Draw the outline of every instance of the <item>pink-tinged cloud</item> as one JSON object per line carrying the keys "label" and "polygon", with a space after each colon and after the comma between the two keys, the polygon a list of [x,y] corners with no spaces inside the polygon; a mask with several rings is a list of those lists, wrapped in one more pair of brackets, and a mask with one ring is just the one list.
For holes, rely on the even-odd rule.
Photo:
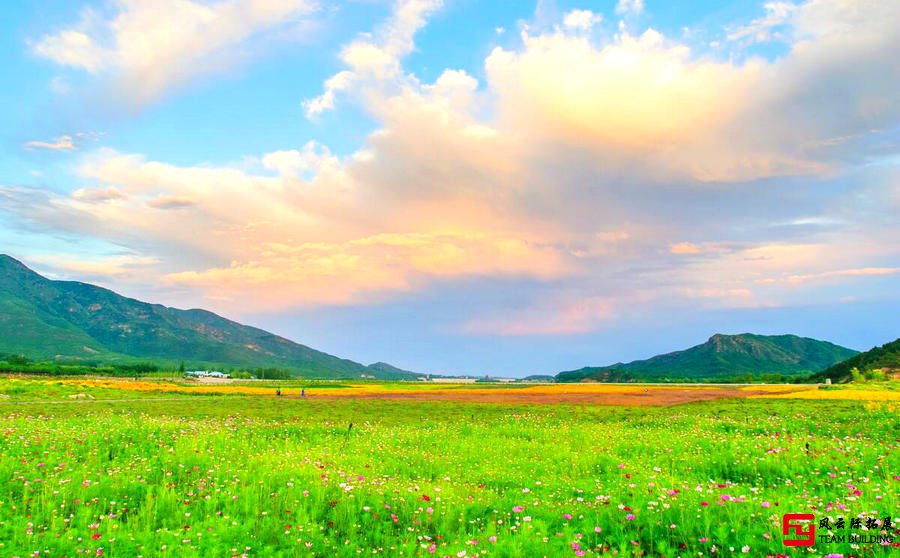
{"label": "pink-tinged cloud", "polygon": [[805,283],[810,281],[834,279],[892,275],[900,273],[900,268],[888,267],[868,267],[866,268],[846,269],[834,270],[817,273],[797,275],[791,275],[786,279],[791,283]]}
{"label": "pink-tinged cloud", "polygon": [[698,246],[692,243],[686,242],[681,242],[679,243],[671,244],[669,248],[669,252],[673,254],[699,254],[701,250]]}
{"label": "pink-tinged cloud", "polygon": [[502,238],[470,233],[389,233],[351,240],[343,243],[313,243],[296,245],[274,244],[265,245],[259,259],[245,263],[234,262],[227,267],[177,273],[165,276],[164,280],[173,284],[199,287],[211,296],[220,298],[251,297],[259,308],[277,308],[296,305],[343,304],[372,302],[391,292],[411,290],[430,278],[448,278],[470,276],[530,277],[549,278],[561,275],[566,263],[554,249],[513,238]]}
{"label": "pink-tinged cloud", "polygon": [[507,315],[474,319],[462,325],[461,331],[470,334],[489,334],[507,336],[569,335],[588,332],[594,330],[600,325],[614,319],[616,315],[616,307],[614,301],[602,298],[586,298],[574,300],[551,300],[543,301],[525,310],[511,311]]}

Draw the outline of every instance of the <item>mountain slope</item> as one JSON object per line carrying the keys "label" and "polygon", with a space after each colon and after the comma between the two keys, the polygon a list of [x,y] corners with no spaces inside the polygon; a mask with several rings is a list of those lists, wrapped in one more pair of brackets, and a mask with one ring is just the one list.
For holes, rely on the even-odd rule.
{"label": "mountain slope", "polygon": [[79,282],[51,281],[35,273],[13,258],[0,255],[0,352],[23,354],[33,358],[51,358],[60,356],[109,360],[127,357],[159,361],[186,361],[193,365],[212,365],[242,367],[277,367],[288,368],[303,375],[322,377],[351,377],[366,373],[380,377],[378,371],[371,371],[364,365],[324,353],[257,328],[243,325],[204,310],[181,310],[143,302],[121,296],[107,289]]}
{"label": "mountain slope", "polygon": [[664,378],[698,380],[726,379],[748,374],[778,373],[788,375],[796,375],[818,372],[853,355],[857,352],[828,342],[791,335],[768,336],[751,334],[729,335],[715,334],[704,343],[682,351],[678,351],[624,364],[620,363],[602,367],[591,367],[559,373],[556,380],[563,382],[584,381],[627,381]]}
{"label": "mountain slope", "polygon": [[879,369],[890,370],[900,370],[900,337],[898,339],[854,356],[848,359],[838,363],[815,375],[814,379],[823,380],[827,378],[838,381],[847,381],[851,375],[851,371],[855,368],[861,372],[866,372]]}
{"label": "mountain slope", "polygon": [[369,365],[368,368],[371,374],[381,379],[391,380],[394,379],[413,379],[422,375],[420,374],[402,369],[385,362],[378,362]]}

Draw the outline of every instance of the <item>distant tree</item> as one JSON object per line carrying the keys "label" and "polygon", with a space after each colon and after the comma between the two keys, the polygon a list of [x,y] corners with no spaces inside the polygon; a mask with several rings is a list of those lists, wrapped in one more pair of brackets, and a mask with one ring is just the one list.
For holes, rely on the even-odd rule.
{"label": "distant tree", "polygon": [[185,365],[184,361],[181,361],[179,366],[178,371],[180,374],[184,374],[185,372]]}
{"label": "distant tree", "polygon": [[10,355],[6,357],[6,360],[9,364],[14,365],[24,366],[30,364],[30,359],[29,359],[23,355]]}

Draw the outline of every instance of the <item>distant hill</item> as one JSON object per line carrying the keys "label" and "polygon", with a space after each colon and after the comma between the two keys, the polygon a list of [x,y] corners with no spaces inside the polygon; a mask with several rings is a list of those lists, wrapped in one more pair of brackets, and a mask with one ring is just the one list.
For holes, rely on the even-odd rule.
{"label": "distant hill", "polygon": [[838,363],[815,375],[814,379],[820,380],[829,379],[840,382],[850,380],[851,372],[854,368],[863,373],[879,369],[886,370],[900,370],[900,338],[884,345],[856,355],[848,359]]}
{"label": "distant hill", "polygon": [[[111,362],[139,359],[168,363],[184,361],[190,366],[214,366],[244,368],[276,367],[289,369],[299,375],[326,378],[348,378],[368,374],[382,379],[384,372],[347,359],[342,359],[294,342],[260,329],[240,324],[205,310],[181,310],[124,297],[104,288],[79,282],[48,280],[9,256],[0,255],[0,353],[17,354],[36,359],[62,358]],[[415,374],[397,369],[390,372],[390,379],[415,378]]]}
{"label": "distant hill", "polygon": [[596,381],[607,382],[621,382],[665,379],[699,381],[732,380],[742,376],[768,374],[799,375],[815,373],[855,355],[857,351],[823,341],[791,335],[772,336],[749,334],[729,335],[715,334],[704,343],[685,350],[659,355],[649,359],[598,367],[590,367],[558,373],[556,379],[560,382]]}
{"label": "distant hill", "polygon": [[384,362],[379,362],[368,365],[367,367],[371,375],[373,375],[380,379],[390,380],[393,379],[409,379],[420,376],[421,374],[399,368]]}

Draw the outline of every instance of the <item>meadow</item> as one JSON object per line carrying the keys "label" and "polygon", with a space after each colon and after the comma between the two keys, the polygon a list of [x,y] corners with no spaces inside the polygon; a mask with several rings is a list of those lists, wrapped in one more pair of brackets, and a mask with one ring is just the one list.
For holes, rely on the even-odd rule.
{"label": "meadow", "polygon": [[[900,489],[900,392],[882,387],[818,389],[814,386],[734,388],[735,392],[703,392],[707,400],[668,400],[661,388],[628,386],[531,386],[488,390],[502,395],[490,399],[471,386],[283,383],[285,397],[273,397],[273,384],[198,386],[183,383],[90,379],[57,380],[0,378],[0,556],[594,556],[797,556],[801,555],[888,556],[899,551],[891,544],[818,542],[812,547],[786,547],[780,527],[783,513],[813,513],[818,520],[843,518],[848,526],[832,533],[891,536],[898,540]],[[606,404],[562,397],[563,391],[634,396],[639,405]]]}

